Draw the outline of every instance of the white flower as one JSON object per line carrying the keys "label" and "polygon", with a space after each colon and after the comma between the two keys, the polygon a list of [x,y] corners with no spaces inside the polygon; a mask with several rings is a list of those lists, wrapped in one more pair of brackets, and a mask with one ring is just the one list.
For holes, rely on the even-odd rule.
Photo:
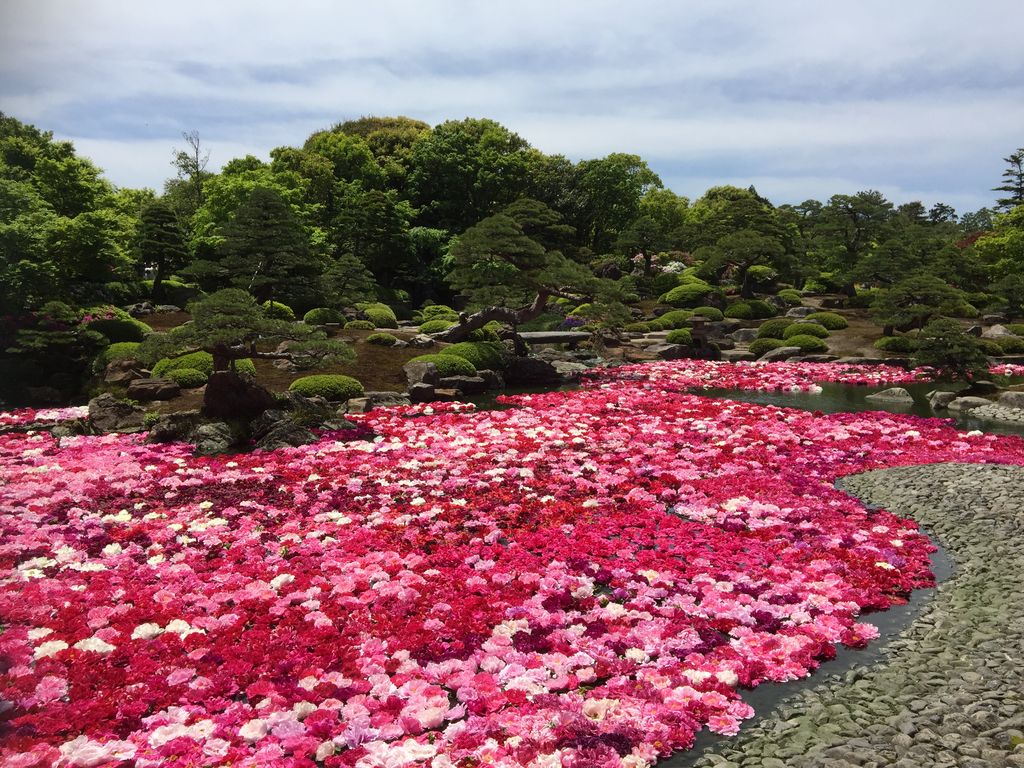
{"label": "white flower", "polygon": [[57,653],[70,647],[65,641],[58,640],[44,642],[36,648],[33,659],[37,660],[48,657],[53,656]]}
{"label": "white flower", "polygon": [[278,591],[281,587],[289,585],[295,581],[294,575],[288,574],[281,574],[271,579],[270,584],[271,588]]}
{"label": "white flower", "polygon": [[115,650],[115,646],[108,643],[97,637],[91,637],[77,642],[73,647],[79,650],[101,653],[108,653]]}
{"label": "white flower", "polygon": [[51,634],[52,634],[53,630],[45,627],[41,627],[37,628],[33,628],[27,632],[29,640],[38,640]]}
{"label": "white flower", "polygon": [[122,549],[121,545],[117,543],[112,543],[107,545],[102,549],[102,553],[106,556],[113,556],[121,553]]}
{"label": "white flower", "polygon": [[239,731],[239,736],[244,740],[248,742],[253,743],[266,736],[270,729],[266,720],[256,718],[243,725]]}
{"label": "white flower", "polygon": [[635,662],[640,663],[647,661],[649,657],[647,653],[643,650],[638,648],[630,648],[625,651],[624,656],[628,659]]}
{"label": "white flower", "polygon": [[875,566],[887,570],[895,570],[895,567],[887,562],[881,561],[875,562]]}

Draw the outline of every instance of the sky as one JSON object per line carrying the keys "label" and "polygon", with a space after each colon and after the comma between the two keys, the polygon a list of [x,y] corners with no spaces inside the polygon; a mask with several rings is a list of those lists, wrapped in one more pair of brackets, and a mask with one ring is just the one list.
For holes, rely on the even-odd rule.
{"label": "sky", "polygon": [[72,142],[119,186],[159,188],[174,171],[169,163],[183,131],[197,131],[211,154],[211,168],[249,153],[265,159],[273,146],[300,145],[311,132],[362,115],[407,115],[433,124],[466,117],[495,118],[542,151],[578,160],[619,152],[639,153],[673,191],[694,198],[715,184],[752,185],[777,204],[877,188],[894,201],[948,202],[962,212],[992,204],[1006,156],[1024,144],[1024,53],[1020,43],[1024,1],[862,0],[855,2],[688,0],[684,2],[533,0],[499,3],[456,0],[348,2],[237,0],[0,0],[0,110]]}

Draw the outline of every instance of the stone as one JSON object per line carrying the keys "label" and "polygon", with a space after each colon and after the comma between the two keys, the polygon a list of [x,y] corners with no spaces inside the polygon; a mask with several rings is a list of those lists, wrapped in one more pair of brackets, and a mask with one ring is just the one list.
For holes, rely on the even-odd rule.
{"label": "stone", "polygon": [[206,386],[202,411],[203,415],[209,418],[248,422],[268,409],[276,406],[276,402],[272,394],[264,388],[240,375],[230,371],[216,371],[210,377]]}
{"label": "stone", "polygon": [[1005,391],[1000,394],[998,400],[999,404],[1008,407],[1013,408],[1024,409],[1024,391]]}
{"label": "stone", "polygon": [[188,410],[161,415],[150,428],[147,438],[147,442],[154,443],[183,442],[193,442],[192,437],[195,430],[202,421],[200,410]]}
{"label": "stone", "polygon": [[934,390],[927,393],[926,397],[932,409],[937,410],[944,409],[948,406],[950,402],[958,397],[957,392]]}
{"label": "stone", "polygon": [[558,373],[568,378],[578,378],[580,374],[588,370],[588,366],[581,363],[569,361],[563,361],[559,360],[552,363]]}
{"label": "stone", "polygon": [[752,361],[756,359],[753,353],[746,350],[726,350],[722,352],[721,357],[722,361],[727,362],[741,362]]}
{"label": "stone", "polygon": [[906,405],[914,404],[913,398],[905,388],[899,387],[893,387],[865,396],[866,401]]}
{"label": "stone", "polygon": [[256,441],[255,447],[264,450],[275,450],[286,447],[295,447],[315,442],[318,438],[312,432],[296,423],[289,418],[285,418],[277,423],[262,437]]}
{"label": "stone", "polygon": [[194,451],[196,455],[214,455],[228,452],[234,444],[234,436],[229,426],[223,422],[218,421],[201,424],[196,428],[193,437],[196,446]]}
{"label": "stone", "polygon": [[156,313],[172,313],[183,312],[182,308],[176,305],[166,304],[160,304],[155,306]]}
{"label": "stone", "polygon": [[1015,336],[1006,327],[1000,324],[996,324],[988,328],[981,334],[981,338],[988,339],[1000,339]]}
{"label": "stone", "polygon": [[96,430],[106,433],[110,432],[129,433],[142,431],[144,422],[145,412],[141,407],[118,399],[107,392],[91,400],[88,405],[89,421]]}
{"label": "stone", "polygon": [[1007,319],[1005,315],[998,313],[991,313],[987,314],[984,314],[981,319],[982,323],[986,325],[993,325],[1005,323]]}
{"label": "stone", "polygon": [[410,387],[415,384],[428,384],[432,386],[436,386],[440,380],[440,375],[434,363],[413,360],[403,366],[403,370],[406,376],[407,382]]}
{"label": "stone", "polygon": [[277,397],[276,406],[289,412],[292,420],[304,426],[313,427],[328,419],[333,418],[337,412],[337,408],[324,398],[319,396],[309,397],[293,391],[287,391]]}
{"label": "stone", "polygon": [[156,310],[152,303],[147,301],[125,306],[126,311],[133,317],[147,316],[156,312]]}
{"label": "stone", "polygon": [[431,348],[437,343],[431,336],[424,334],[418,334],[408,340],[408,346],[415,348]]}
{"label": "stone", "polygon": [[411,404],[409,396],[405,393],[390,391],[369,391],[363,397],[349,399],[345,405],[337,411],[341,413],[363,413],[368,412],[378,407],[386,407],[407,405]]}
{"label": "stone", "polygon": [[965,333],[972,336],[976,337],[980,337],[984,330],[983,326],[979,325],[973,325],[966,329]]}
{"label": "stone", "polygon": [[147,402],[159,400],[169,400],[180,395],[180,387],[174,380],[159,378],[142,378],[131,381],[127,390],[127,397],[142,402]]}
{"label": "stone", "polygon": [[759,358],[762,361],[783,361],[800,355],[802,350],[798,347],[794,346],[786,346],[770,350]]}
{"label": "stone", "polygon": [[748,343],[757,338],[758,333],[758,329],[754,328],[741,328],[731,333],[730,336],[735,342],[742,343]]}
{"label": "stone", "polygon": [[461,400],[463,395],[458,389],[450,388],[435,388],[433,400],[443,402],[452,402]]}
{"label": "stone", "polygon": [[452,376],[440,378],[439,387],[446,389],[455,389],[464,394],[477,394],[486,391],[487,387],[485,380],[481,377],[477,376]]}
{"label": "stone", "polygon": [[60,390],[55,387],[43,385],[45,386],[26,387],[28,394],[32,402],[36,404],[42,404],[57,405],[63,402],[64,398]]}
{"label": "stone", "polygon": [[410,386],[408,391],[409,397],[411,403],[426,403],[434,400],[435,386],[425,383],[415,383]]}
{"label": "stone", "polygon": [[505,378],[507,383],[514,386],[540,386],[559,383],[563,380],[552,363],[532,357],[514,357],[510,361],[505,373]]}
{"label": "stone", "polygon": [[818,310],[812,307],[793,307],[786,312],[785,317],[792,318],[803,318],[818,311]]}
{"label": "stone", "polygon": [[799,359],[803,362],[826,363],[833,362],[838,360],[838,356],[827,354],[815,354],[813,355],[806,355]]}
{"label": "stone", "polygon": [[965,397],[958,397],[949,402],[947,406],[950,411],[964,411],[983,406],[991,405],[992,401],[979,397],[967,396]]}
{"label": "stone", "polygon": [[505,380],[503,376],[500,372],[488,369],[477,370],[477,375],[485,380],[488,390],[505,389]]}
{"label": "stone", "polygon": [[257,441],[269,433],[283,421],[287,420],[291,420],[289,416],[285,411],[277,409],[268,409],[259,415],[250,422],[249,426],[250,436]]}
{"label": "stone", "polygon": [[978,380],[971,383],[968,392],[971,395],[977,395],[979,396],[995,394],[999,391],[999,387],[993,382],[985,380]]}
{"label": "stone", "polygon": [[139,379],[144,379],[150,377],[150,371],[146,370],[136,361],[128,359],[111,361],[105,368],[103,376],[103,380],[105,384],[116,385],[128,385],[133,381]]}
{"label": "stone", "polygon": [[689,358],[693,355],[690,347],[680,344],[674,344],[660,343],[654,345],[648,346],[647,351],[655,355],[662,360],[672,360]]}

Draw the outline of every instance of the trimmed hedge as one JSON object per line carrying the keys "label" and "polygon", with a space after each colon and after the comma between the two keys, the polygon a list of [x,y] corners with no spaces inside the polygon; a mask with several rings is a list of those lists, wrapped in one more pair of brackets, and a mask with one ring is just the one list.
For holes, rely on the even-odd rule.
{"label": "trimmed hedge", "polygon": [[783,334],[783,339],[788,339],[796,335],[807,335],[823,339],[829,337],[830,333],[825,327],[815,323],[808,323],[798,322],[791,325],[786,328]]}
{"label": "trimmed hedge", "polygon": [[644,322],[633,322],[624,326],[624,330],[627,332],[638,333],[646,333],[649,329],[648,323]]}
{"label": "trimmed hedge", "polygon": [[797,289],[784,289],[779,291],[777,295],[789,306],[802,306],[802,294]]}
{"label": "trimmed hedge", "polygon": [[785,329],[794,324],[794,320],[787,318],[777,318],[766,321],[759,326],[757,336],[759,338],[770,338],[779,339],[784,338]]}
{"label": "trimmed hedge", "polygon": [[399,341],[397,337],[389,333],[383,332],[379,333],[374,333],[368,336],[365,341],[369,344],[388,347],[396,345]]}
{"label": "trimmed hedge", "polygon": [[769,351],[780,347],[789,346],[788,342],[779,339],[771,338],[759,338],[750,343],[749,350],[757,359]]}
{"label": "trimmed hedge", "polygon": [[174,381],[183,389],[192,389],[202,386],[208,382],[208,375],[202,371],[192,368],[181,368],[172,370],[168,372],[166,378]]}
{"label": "trimmed hedge", "polygon": [[658,317],[657,322],[668,326],[668,329],[677,329],[686,327],[694,313],[689,310],[684,310],[683,309],[670,311]]}
{"label": "trimmed hedge", "polygon": [[1024,323],[1015,323],[1013,324],[1008,324],[1005,326],[1009,332],[1019,337],[1024,337]]}
{"label": "trimmed hedge", "polygon": [[443,353],[422,355],[414,358],[408,362],[433,363],[441,377],[456,376],[474,376],[477,370],[474,364],[464,357]]}
{"label": "trimmed hedge", "polygon": [[357,380],[348,376],[336,374],[318,374],[299,378],[293,381],[289,387],[289,391],[295,392],[306,397],[322,397],[330,401],[341,401],[364,396],[364,386]]}
{"label": "trimmed hedge", "polygon": [[709,297],[719,297],[723,295],[722,290],[702,281],[696,281],[678,285],[659,297],[660,303],[667,304],[679,308],[689,308],[705,305]]}
{"label": "trimmed hedge", "polygon": [[358,306],[368,319],[377,328],[398,328],[398,323],[397,318],[394,312],[388,305],[381,303],[373,303],[365,305]]}
{"label": "trimmed hedge", "polygon": [[692,345],[692,337],[689,329],[683,328],[679,328],[669,332],[666,338],[667,343],[672,344],[679,344],[688,346]]}
{"label": "trimmed hedge", "polygon": [[1000,343],[991,339],[980,338],[976,340],[982,351],[986,356],[995,357],[1002,356],[1004,353]]}
{"label": "trimmed hedge", "polygon": [[346,330],[374,330],[375,326],[372,322],[365,320],[353,320],[345,323],[344,328]]}
{"label": "trimmed hedge", "polygon": [[98,372],[104,370],[109,363],[119,360],[137,360],[137,352],[140,346],[139,342],[118,342],[109,345],[94,359],[94,369]]}
{"label": "trimmed hedge", "polygon": [[848,327],[848,323],[844,317],[836,313],[830,312],[818,312],[809,315],[803,319],[803,322],[812,323],[816,323],[831,331],[844,329]]}
{"label": "trimmed hedge", "polygon": [[113,343],[124,342],[141,342],[147,334],[152,333],[152,328],[147,324],[133,318],[113,318],[109,319],[100,319],[89,322],[87,328],[100,333]]}
{"label": "trimmed hedge", "polygon": [[754,319],[761,319],[773,317],[778,314],[778,310],[772,303],[759,299],[755,299],[748,302],[754,314]]}
{"label": "trimmed hedge", "polygon": [[1024,339],[1017,336],[1009,336],[995,340],[1004,354],[1009,355],[1024,354]]}
{"label": "trimmed hedge", "polygon": [[446,355],[454,355],[469,361],[476,370],[488,369],[493,370],[501,370],[506,367],[505,360],[504,347],[498,342],[461,342],[445,348],[439,354]]}
{"label": "trimmed hedge", "polygon": [[746,320],[754,319],[755,313],[753,308],[749,302],[739,301],[732,304],[726,307],[724,314],[726,318]]}
{"label": "trimmed hedge", "polygon": [[799,347],[803,353],[826,353],[828,350],[828,346],[823,340],[811,335],[799,334],[790,337],[784,341],[784,345]]}
{"label": "trimmed hedge", "polygon": [[714,322],[720,321],[724,319],[724,313],[718,308],[707,306],[701,306],[693,309],[693,314],[705,317],[708,320]]}
{"label": "trimmed hedge", "polygon": [[323,307],[319,307],[310,310],[304,315],[303,320],[306,324],[313,325],[323,325],[331,323],[342,323],[345,319],[343,314],[339,311],[335,309]]}
{"label": "trimmed hedge", "polygon": [[287,305],[280,302],[272,301],[266,301],[261,305],[267,317],[274,319],[289,321],[293,321],[296,319],[294,311]]}
{"label": "trimmed hedge", "polygon": [[428,320],[419,326],[420,333],[426,334],[439,333],[457,324],[453,320],[442,318],[437,318]]}
{"label": "trimmed hedge", "polygon": [[889,337],[883,337],[874,342],[873,346],[878,350],[904,354],[916,352],[918,347],[918,342],[914,337],[908,336],[891,336]]}
{"label": "trimmed hedge", "polygon": [[[210,353],[201,351],[180,356],[176,358],[164,358],[160,360],[153,366],[152,375],[156,378],[166,378],[172,371],[184,369],[192,369],[200,371],[208,377],[213,371],[213,359]],[[233,362],[237,372],[255,376],[256,372],[255,365],[251,359],[240,359]]]}
{"label": "trimmed hedge", "polygon": [[441,304],[424,306],[420,311],[420,315],[424,321],[435,319],[452,319],[457,321],[458,317],[458,313],[449,306]]}

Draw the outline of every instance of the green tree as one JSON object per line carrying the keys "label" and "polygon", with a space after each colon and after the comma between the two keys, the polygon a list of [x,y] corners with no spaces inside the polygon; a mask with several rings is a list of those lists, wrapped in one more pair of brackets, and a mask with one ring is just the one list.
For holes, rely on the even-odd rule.
{"label": "green tree", "polygon": [[187,263],[189,256],[183,233],[172,208],[165,201],[155,200],[143,209],[140,217],[139,242],[140,260],[146,265],[155,268],[151,298],[157,302],[162,302],[164,298],[163,282],[167,276]]}
{"label": "green tree", "polygon": [[1007,166],[1002,175],[1003,183],[993,189],[993,191],[1006,192],[1006,196],[997,199],[997,208],[1007,212],[1024,204],[1024,147],[1017,150],[1004,159]]}
{"label": "green tree", "polygon": [[784,255],[784,248],[778,240],[750,229],[742,229],[721,237],[715,245],[700,248],[693,254],[704,262],[699,274],[713,276],[720,281],[726,276],[740,285],[742,297],[754,298],[756,282],[752,277],[751,268],[755,266],[767,266],[777,270],[779,263]]}
{"label": "green tree", "polygon": [[396,117],[364,117],[342,123],[333,129],[352,136],[357,136],[363,139],[376,160],[383,174],[385,186],[403,196],[407,195],[408,179],[413,167],[413,148],[416,142],[432,129],[427,123],[403,116]]}
{"label": "green tree", "polygon": [[332,242],[337,252],[351,253],[361,260],[382,285],[411,282],[420,271],[416,268],[412,243],[409,233],[409,222],[413,213],[407,202],[397,200],[394,193],[377,190],[363,190],[357,183],[349,186],[341,201],[340,209],[332,224]]}
{"label": "green tree", "polygon": [[639,214],[641,198],[650,190],[663,187],[660,179],[638,155],[614,153],[603,158],[583,161],[577,165],[578,218],[575,223],[582,243],[596,253],[604,253],[610,251],[619,234],[626,230]]}
{"label": "green tree", "polygon": [[878,191],[860,191],[854,195],[834,195],[822,210],[819,225],[816,229],[818,248],[825,268],[830,271],[838,282],[845,284],[845,291],[851,295],[855,293],[853,285],[854,273],[861,260],[882,240],[894,212],[892,204]]}
{"label": "green tree", "polygon": [[936,318],[923,328],[918,338],[918,347],[914,360],[916,365],[933,367],[943,374],[957,378],[972,380],[985,376],[988,370],[988,361],[976,338],[966,333],[957,321],[947,318]]}
{"label": "green tree", "polygon": [[975,248],[982,262],[986,264],[995,278],[1016,274],[1024,274],[1024,204],[996,217],[993,229],[976,240]]}
{"label": "green tree", "polygon": [[321,278],[321,292],[329,306],[333,308],[349,307],[361,302],[371,301],[375,299],[377,284],[362,260],[350,253],[345,252],[329,258],[326,269]]}
{"label": "green tree", "polygon": [[331,163],[335,180],[345,182],[357,181],[366,189],[377,189],[383,187],[385,175],[369,147],[363,138],[332,130],[315,133],[304,143],[304,149],[318,154],[324,157]]}
{"label": "green tree", "polygon": [[964,297],[962,293],[937,277],[925,274],[917,274],[904,279],[882,293],[872,306],[871,312],[875,322],[886,327],[886,335],[891,335],[893,328],[904,330],[923,327],[930,321],[964,302]]}

